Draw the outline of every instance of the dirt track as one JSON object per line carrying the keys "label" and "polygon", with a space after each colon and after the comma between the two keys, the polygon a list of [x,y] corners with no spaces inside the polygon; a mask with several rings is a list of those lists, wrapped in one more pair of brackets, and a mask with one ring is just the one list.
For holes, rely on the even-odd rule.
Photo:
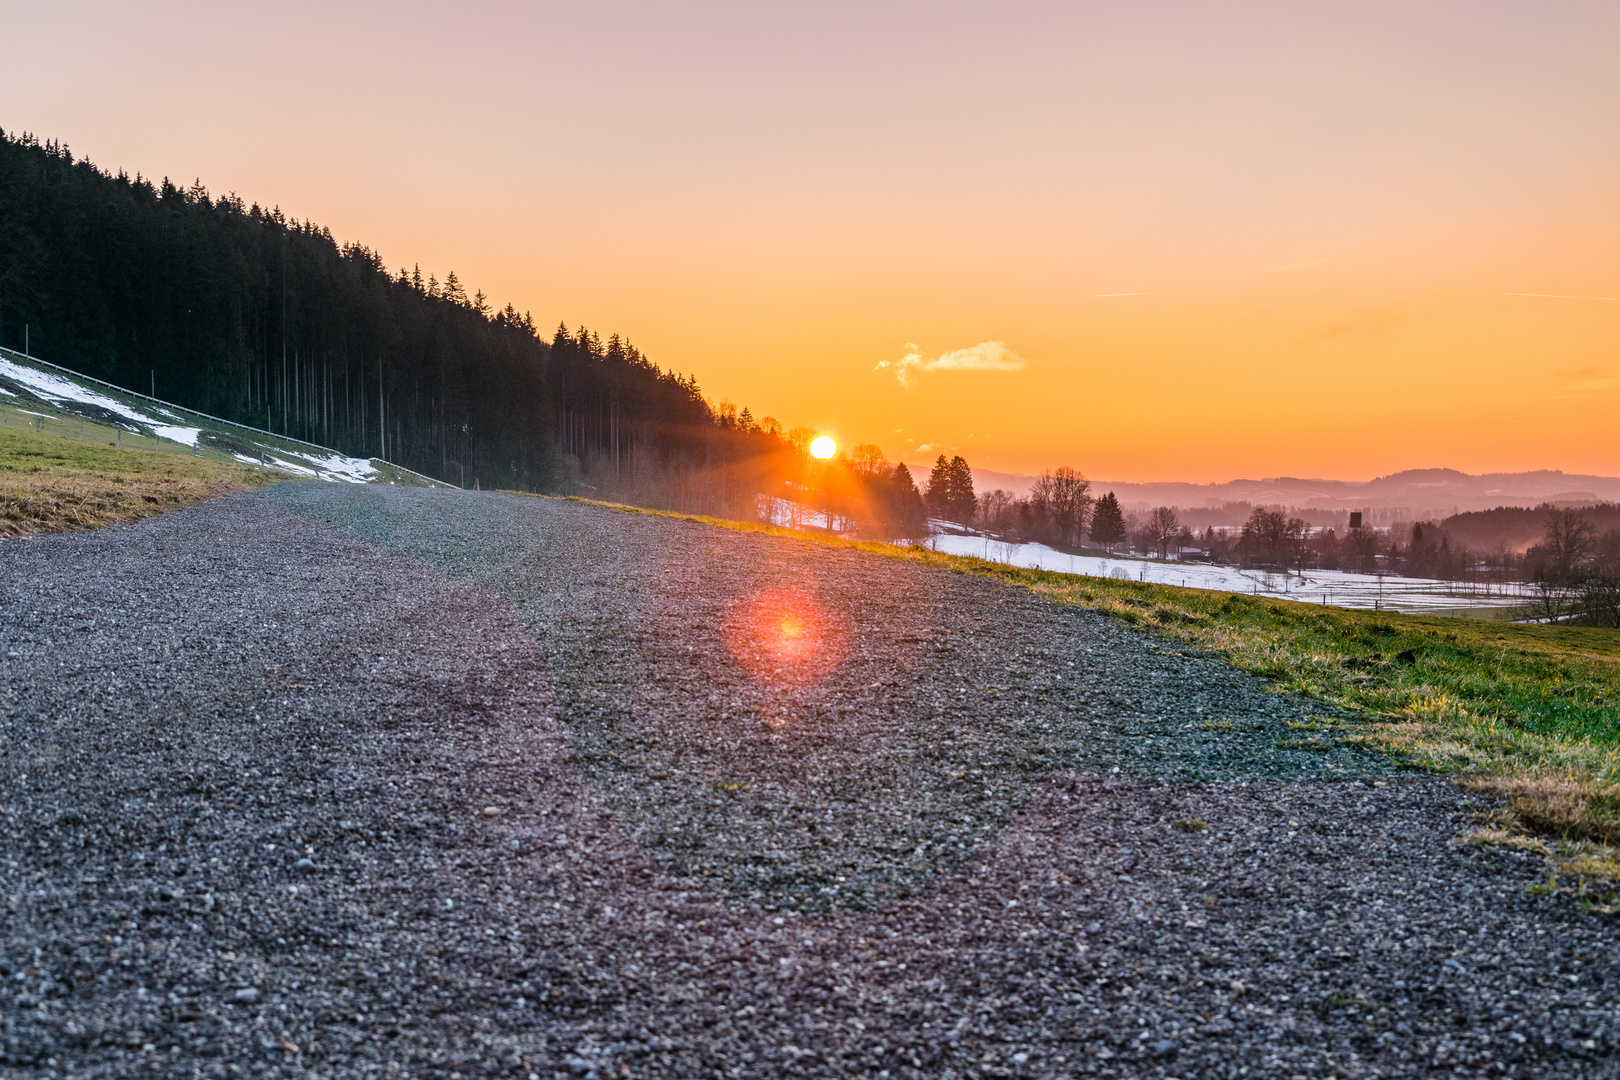
{"label": "dirt track", "polygon": [[0,1071],[7,1075],[860,1075],[1387,1076],[1441,1069],[1497,1075],[1615,1075],[1618,936],[1613,924],[1524,891],[1537,865],[1455,844],[1465,812],[1455,790],[1431,779],[1391,777],[1376,761],[1308,747],[1307,710],[1201,657],[1184,657],[1096,615],[1048,606],[1019,591],[868,556],[547,500],[292,484],[96,534],[0,544],[0,810],[5,816]]}

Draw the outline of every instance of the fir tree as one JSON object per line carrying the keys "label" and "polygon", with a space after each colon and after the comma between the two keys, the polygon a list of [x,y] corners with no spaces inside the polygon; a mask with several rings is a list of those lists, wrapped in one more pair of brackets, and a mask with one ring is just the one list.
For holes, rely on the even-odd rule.
{"label": "fir tree", "polygon": [[976,506],[971,469],[965,459],[956,454],[949,462],[942,453],[931,470],[926,498],[929,509],[936,517],[966,525],[972,522]]}
{"label": "fir tree", "polygon": [[940,454],[930,472],[925,497],[929,511],[936,517],[948,519],[950,478],[949,463],[944,455]]}
{"label": "fir tree", "polygon": [[1110,492],[1096,502],[1092,515],[1090,530],[1091,539],[1109,552],[1125,538],[1126,530],[1124,517],[1114,492]]}

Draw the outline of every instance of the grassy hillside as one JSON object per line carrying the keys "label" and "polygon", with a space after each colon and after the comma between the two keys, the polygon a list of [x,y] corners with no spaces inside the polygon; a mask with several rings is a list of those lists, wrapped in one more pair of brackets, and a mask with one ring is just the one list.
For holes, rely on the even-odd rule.
{"label": "grassy hillside", "polygon": [[1506,808],[1493,813],[1478,838],[1508,841],[1527,830],[1580,842],[1565,848],[1566,863],[1584,872],[1613,877],[1616,867],[1606,845],[1620,840],[1620,631],[1536,626],[1348,610],[1267,598],[1133,582],[1070,576],[883,544],[856,542],[720,519],[694,519],[729,528],[772,533],[800,541],[848,546],[933,567],[995,578],[1068,604],[1106,611],[1150,632],[1223,657],[1234,666],[1267,679],[1279,690],[1322,702],[1324,713],[1298,732],[1297,746],[1327,746],[1336,741],[1367,746],[1412,767],[1455,775],[1466,784],[1506,799]]}
{"label": "grassy hillside", "polygon": [[11,537],[89,529],[135,520],[211,498],[235,490],[259,486],[287,478],[276,471],[157,449],[112,446],[103,441],[105,430],[90,426],[94,439],[66,433],[41,432],[27,425],[15,410],[7,410],[5,426],[0,426],[0,531]]}

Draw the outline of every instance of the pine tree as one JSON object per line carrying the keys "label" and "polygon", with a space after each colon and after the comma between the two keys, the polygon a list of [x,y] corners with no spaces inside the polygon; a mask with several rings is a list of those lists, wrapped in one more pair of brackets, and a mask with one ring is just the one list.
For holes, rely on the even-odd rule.
{"label": "pine tree", "polygon": [[933,516],[944,519],[949,519],[950,503],[950,467],[944,455],[940,453],[929,475],[925,498],[928,509]]}
{"label": "pine tree", "polygon": [[468,298],[453,269],[447,276],[443,289],[443,298],[460,305],[465,306],[469,304]]}
{"label": "pine tree", "polygon": [[928,510],[909,470],[903,463],[897,463],[884,479],[882,495],[885,531],[893,538],[915,538],[925,535]]}
{"label": "pine tree", "polygon": [[950,519],[964,525],[970,525],[974,519],[977,506],[971,469],[963,457],[957,454],[950,462],[949,467],[951,501],[950,506]]}
{"label": "pine tree", "polygon": [[1125,538],[1126,531],[1124,517],[1114,492],[1110,492],[1097,501],[1092,516],[1090,531],[1091,539],[1108,551]]}

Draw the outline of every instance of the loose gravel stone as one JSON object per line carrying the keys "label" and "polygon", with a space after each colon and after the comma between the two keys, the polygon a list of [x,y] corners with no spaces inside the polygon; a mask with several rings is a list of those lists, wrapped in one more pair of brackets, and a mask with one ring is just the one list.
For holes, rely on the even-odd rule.
{"label": "loose gravel stone", "polygon": [[[1390,773],[1384,761],[1319,736],[1311,717],[1323,711],[1278,695],[1212,658],[1185,654],[1093,612],[1051,604],[1020,589],[844,550],[558,500],[289,484],[274,494],[283,504],[469,578],[512,601],[542,648],[576,758],[598,792],[662,869],[716,892],[772,908],[833,912],[888,902],[953,872],[1010,821],[1049,777],[1074,770],[1165,780],[1353,779]],[[813,646],[799,665],[779,656],[790,621]]]}
{"label": "loose gravel stone", "polygon": [[[499,497],[416,496],[326,487],[231,497],[110,531],[0,545],[0,957],[0,1074],[11,1076],[1123,1076],[1616,1076],[1620,959],[1615,927],[1558,897],[1529,894],[1540,860],[1456,843],[1470,808],[1457,790],[1432,778],[1393,776],[1351,753],[1274,745],[1310,711],[1201,657],[1187,657],[1092,614],[1052,609],[1013,589],[841,552],[586,507]],[[766,682],[723,638],[757,591],[787,587],[849,617],[846,658],[804,682]],[[824,799],[858,857],[824,852],[783,824],[767,870],[727,880],[769,830],[769,808],[802,813]],[[354,515],[374,514],[372,532],[423,535],[411,559],[317,523],[307,514]],[[860,864],[872,898],[845,906],[814,899],[834,868]],[[779,704],[826,738],[774,742],[746,724]],[[739,831],[671,858],[649,823]],[[952,816],[964,851],[946,858],[909,843]],[[717,777],[775,786],[763,805],[707,782]],[[1231,730],[1185,723],[1197,703],[1218,704]],[[475,538],[479,514],[514,547],[503,557]],[[650,776],[671,763],[703,770],[701,782]],[[886,675],[881,694],[858,695],[855,671]],[[895,592],[930,606],[925,621],[882,598]],[[1001,663],[999,696],[969,689]],[[943,786],[951,769],[978,769],[973,785]],[[872,826],[837,799],[870,798]]]}

